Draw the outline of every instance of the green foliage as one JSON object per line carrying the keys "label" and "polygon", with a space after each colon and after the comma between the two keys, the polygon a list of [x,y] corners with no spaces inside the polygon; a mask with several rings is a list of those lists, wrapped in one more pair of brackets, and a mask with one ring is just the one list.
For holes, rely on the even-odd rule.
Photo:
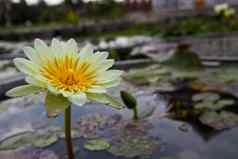
{"label": "green foliage", "polygon": [[177,69],[187,69],[185,70],[194,69],[202,69],[203,67],[201,62],[198,56],[195,52],[193,52],[188,48],[191,47],[184,44],[180,44],[182,45],[179,45],[174,53],[170,58],[165,61],[162,62],[162,64],[172,67],[176,68]]}
{"label": "green foliage", "polygon": [[39,147],[37,148],[42,148],[50,145],[54,143],[58,140],[58,137],[53,133],[40,134],[36,133],[28,132],[24,132],[26,133],[21,133],[10,137],[4,140],[0,143],[0,150],[8,150],[22,148],[30,146]]}
{"label": "green foliage", "polygon": [[231,128],[238,125],[238,115],[230,112],[224,111],[223,111],[219,113],[217,112],[207,112],[202,115],[199,119],[202,123],[208,125],[213,128],[219,130],[225,129],[227,128]]}
{"label": "green foliage", "polygon": [[79,17],[75,11],[71,9],[66,13],[65,20],[65,21],[71,24],[78,24],[79,22]]}
{"label": "green foliage", "polygon": [[160,144],[160,142],[156,140],[148,138],[149,137],[134,135],[136,134],[130,134],[132,135],[124,136],[119,140],[119,144],[113,144],[109,150],[107,150],[113,154],[113,155],[126,157],[129,158],[133,158],[138,157],[147,156],[151,155],[154,150],[159,148]]}
{"label": "green foliage", "polygon": [[85,149],[93,151],[98,151],[105,150],[110,148],[110,145],[106,140],[102,139],[95,139],[91,140],[87,141],[87,142],[84,146]]}

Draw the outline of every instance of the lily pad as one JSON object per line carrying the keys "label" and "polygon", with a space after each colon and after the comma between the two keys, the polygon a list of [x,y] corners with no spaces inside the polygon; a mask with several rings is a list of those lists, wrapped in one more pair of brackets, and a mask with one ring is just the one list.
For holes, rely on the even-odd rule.
{"label": "lily pad", "polygon": [[31,145],[31,138],[33,134],[34,133],[28,132],[24,133],[21,133],[8,138],[4,140],[0,143],[0,150],[4,150],[17,149],[21,147],[21,148],[26,147]]}
{"label": "lily pad", "polygon": [[84,146],[84,148],[88,150],[95,151],[105,150],[110,148],[110,145],[106,140],[102,139],[95,139],[93,140],[89,140]]}
{"label": "lily pad", "polygon": [[133,136],[133,134],[130,136],[125,136],[121,138],[118,143],[114,144],[113,143],[111,147],[108,151],[112,153],[113,155],[126,157],[128,158],[132,158],[140,156],[147,156],[151,155],[153,151],[159,148],[160,142],[156,140],[143,136]]}
{"label": "lily pad", "polygon": [[26,132],[24,133],[20,133],[16,135],[9,137],[0,142],[0,150],[8,150],[22,148],[30,146],[38,147],[41,148],[46,147],[54,143],[58,140],[58,138],[55,133],[44,133],[40,134],[37,132]]}
{"label": "lily pad", "polygon": [[32,142],[33,146],[40,148],[43,148],[48,146],[56,142],[57,142],[58,138],[56,135],[52,134],[48,134],[44,135],[39,135],[39,138],[34,139]]}
{"label": "lily pad", "polygon": [[194,52],[190,50],[190,46],[186,44],[179,44],[174,53],[170,58],[165,61],[162,62],[162,64],[169,66],[170,66],[181,69],[202,69],[203,67],[198,55]]}
{"label": "lily pad", "polygon": [[207,92],[203,93],[195,94],[192,98],[193,101],[196,102],[203,101],[203,100],[212,102],[215,101],[219,100],[220,99],[220,95],[216,93],[212,93]]}
{"label": "lily pad", "polygon": [[223,66],[217,73],[217,76],[216,76],[218,80],[220,80],[226,83],[237,82],[238,80],[238,75],[237,64],[233,65],[235,64],[227,66]]}
{"label": "lily pad", "polygon": [[215,112],[207,112],[200,116],[199,120],[204,124],[215,129],[220,130],[228,128],[232,128],[233,127],[238,126],[238,115],[234,113],[225,111],[219,113]]}

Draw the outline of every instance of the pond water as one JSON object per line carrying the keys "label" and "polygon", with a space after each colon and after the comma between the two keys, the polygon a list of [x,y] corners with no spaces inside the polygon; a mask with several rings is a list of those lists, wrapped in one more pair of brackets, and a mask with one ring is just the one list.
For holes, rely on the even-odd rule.
{"label": "pond water", "polygon": [[[91,103],[87,104],[83,107],[72,106],[72,129],[73,143],[76,156],[76,159],[127,159],[131,158],[138,159],[214,159],[212,158],[221,159],[227,158],[232,159],[237,159],[238,153],[237,149],[238,147],[238,112],[237,108],[238,86],[238,74],[236,65],[229,66],[222,66],[218,69],[209,69],[200,68],[200,64],[193,66],[191,62],[187,63],[187,61],[195,61],[194,56],[190,56],[191,52],[189,52],[189,56],[176,56],[167,63],[175,68],[164,67],[160,65],[150,66],[136,70],[131,69],[127,72],[121,85],[117,88],[110,90],[113,95],[119,97],[118,91],[125,90],[132,92],[138,100],[140,121],[134,121],[132,118],[132,112],[126,108],[122,110],[115,110],[110,107],[101,104]],[[66,149],[64,141],[64,134],[63,113],[54,118],[48,118],[44,110],[44,94],[5,100],[0,103],[0,159],[67,159]],[[129,43],[128,39],[122,38],[118,40],[102,44],[101,48],[107,49],[112,47],[118,43],[122,44],[121,45],[119,50],[128,53],[128,49],[123,50],[122,48],[135,48],[142,43],[146,44],[138,48],[139,52],[146,54],[158,49],[157,45],[161,46],[165,43],[170,46],[168,41],[164,41],[144,38],[144,40],[135,38],[133,42]],[[175,98],[183,97],[183,93],[189,94],[189,98],[194,98],[188,100],[186,95],[182,100],[183,104],[188,106],[183,113],[184,107],[181,107],[181,114],[190,110],[191,104],[193,101],[192,107],[205,109],[210,114],[197,120],[190,119],[182,120],[177,120],[170,115],[171,105],[171,99],[176,104]],[[233,36],[225,42],[219,43],[225,39],[218,39],[214,47],[208,47],[207,42],[200,43],[200,40],[191,41],[196,44],[191,50],[200,50],[203,54],[197,53],[202,56],[207,52],[216,52],[216,55],[222,55],[212,49],[219,46],[233,51],[229,55],[235,56],[236,45],[227,41],[232,40]],[[13,57],[7,57],[5,61],[1,61],[0,72],[0,78],[9,78],[18,73],[9,60]],[[194,89],[196,93],[186,92],[186,89],[176,92],[183,83],[189,81],[189,86]],[[184,70],[176,70],[177,66],[182,66]],[[234,114],[227,113],[231,109]],[[196,69],[188,70],[191,67],[196,67]],[[170,48],[165,47],[166,53]],[[226,47],[228,43],[233,47]],[[173,110],[177,111],[176,105]],[[124,56],[119,58],[124,60]],[[186,42],[190,39],[183,40]],[[127,46],[128,42],[131,46]],[[125,55],[125,59],[129,58]],[[206,94],[198,94],[204,92]]]}
{"label": "pond water", "polygon": [[[214,159],[212,158],[222,159],[227,158],[232,159],[236,159],[238,155],[237,149],[238,145],[238,128],[229,129],[221,131],[208,131],[196,125],[170,119],[165,114],[168,103],[167,98],[146,88],[140,89],[133,89],[139,103],[139,108],[141,116],[146,113],[150,115],[146,118],[139,121],[133,121],[131,112],[127,110],[118,111],[106,106],[91,103],[81,107],[74,106],[72,110],[72,128],[74,148],[78,159],[122,159],[126,158],[173,159]],[[7,159],[67,159],[63,137],[63,120],[62,115],[55,118],[48,119],[44,110],[43,95],[12,99],[2,102],[0,106],[1,110],[0,117],[0,159]],[[102,139],[106,141],[110,144],[110,148],[100,151],[92,151],[83,147],[90,139]],[[121,86],[121,88],[133,88],[127,84],[126,86]],[[150,114],[149,110],[153,110],[153,115]]]}

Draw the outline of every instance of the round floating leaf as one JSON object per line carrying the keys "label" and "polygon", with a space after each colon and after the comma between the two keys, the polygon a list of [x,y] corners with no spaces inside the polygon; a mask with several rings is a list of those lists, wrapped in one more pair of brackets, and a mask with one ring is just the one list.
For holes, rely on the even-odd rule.
{"label": "round floating leaf", "polygon": [[105,150],[111,147],[110,146],[110,145],[106,140],[102,139],[95,139],[93,140],[89,140],[84,146],[84,148],[88,150],[95,151]]}
{"label": "round floating leaf", "polygon": [[235,101],[233,100],[219,100],[216,104],[223,108],[223,107],[228,106],[235,104]]}
{"label": "round floating leaf", "polygon": [[1,140],[0,146],[0,150],[6,150],[17,149],[21,147],[21,148],[26,147],[30,145],[31,145],[31,141],[33,134],[34,133],[28,132],[24,133],[21,133],[10,137],[5,139],[2,142]]}
{"label": "round floating leaf", "polygon": [[215,105],[213,102],[207,101],[203,101],[205,102],[197,103],[194,107],[197,109],[212,109],[216,106]]}
{"label": "round floating leaf", "polygon": [[56,135],[52,134],[43,134],[38,137],[34,137],[36,138],[32,141],[33,146],[40,148],[43,148],[52,144],[56,142],[57,142],[58,138]]}
{"label": "round floating leaf", "polygon": [[231,128],[237,126],[238,126],[238,115],[234,113],[225,111],[219,113],[215,112],[207,112],[200,116],[199,120],[204,124],[218,130],[229,128]]}
{"label": "round floating leaf", "polygon": [[204,100],[214,102],[212,101],[216,101],[220,99],[220,95],[219,94],[206,92],[207,93],[201,93],[193,95],[192,99],[194,102],[198,102]]}
{"label": "round floating leaf", "polygon": [[145,137],[146,136],[137,136],[134,134],[132,134],[128,136],[123,136],[123,139],[121,139],[120,138],[119,143],[114,143],[108,151],[117,156],[123,156],[128,158],[132,158],[142,156],[147,156],[151,155],[154,150],[159,148],[159,141]]}

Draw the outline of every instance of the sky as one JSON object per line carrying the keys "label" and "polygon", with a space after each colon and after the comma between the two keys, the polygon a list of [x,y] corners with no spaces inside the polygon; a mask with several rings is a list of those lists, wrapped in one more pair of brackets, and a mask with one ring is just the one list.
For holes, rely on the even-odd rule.
{"label": "sky", "polygon": [[[63,2],[65,0],[43,0],[49,5],[56,5]],[[30,5],[36,4],[39,0],[26,0],[26,2]],[[85,2],[92,1],[98,1],[96,0],[84,0]],[[14,2],[18,2],[21,0],[11,0]],[[118,1],[124,1],[122,0],[115,0]]]}

